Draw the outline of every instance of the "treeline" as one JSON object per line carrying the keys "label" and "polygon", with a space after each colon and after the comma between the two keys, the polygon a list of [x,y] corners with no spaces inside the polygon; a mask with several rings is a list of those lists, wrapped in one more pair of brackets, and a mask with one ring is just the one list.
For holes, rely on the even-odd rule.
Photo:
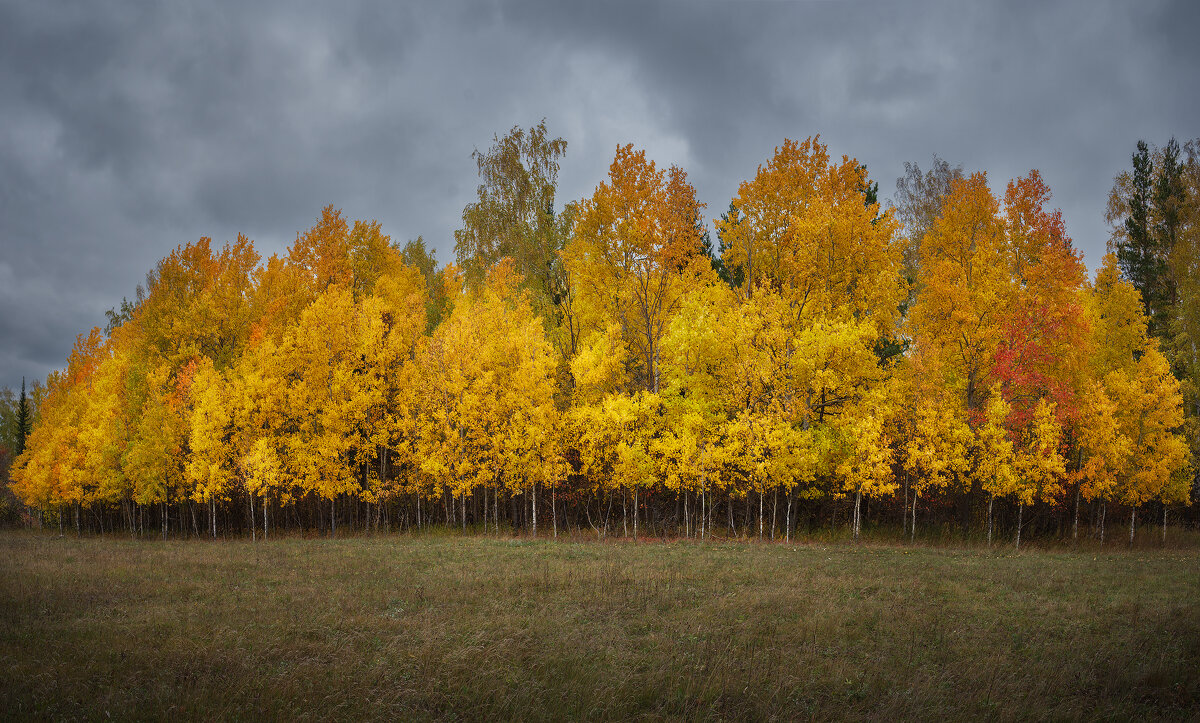
{"label": "treeline", "polygon": [[394,244],[375,222],[350,222],[331,207],[287,251],[264,262],[244,236],[218,249],[207,238],[178,247],[153,270],[135,298],[109,313],[109,326],[79,337],[64,370],[51,374],[37,400],[35,425],[12,471],[12,488],[39,523],[106,532],[265,536],[279,527],[334,535],[339,529],[390,530],[442,525],[480,530],[789,538],[799,529],[846,525],[856,538],[867,519],[913,533],[924,525],[980,536],[1105,535],[1105,519],[1120,513],[1133,537],[1139,509],[1161,514],[1164,535],[1171,506],[1189,515],[1196,470],[1200,328],[1197,146],[1138,147],[1133,171],[1118,177],[1109,206],[1112,247],[1092,283],[1037,170],[1011,182],[998,198],[982,173],[967,174],[937,159],[929,172],[909,164],[886,209],[865,167],[850,157],[833,158],[818,138],[783,142],[715,222],[715,246],[687,175],[625,145],[591,197],[559,207],[554,196],[565,145],[542,126],[513,130],[477,156],[481,184],[455,235],[457,264],[440,268],[422,240]]}

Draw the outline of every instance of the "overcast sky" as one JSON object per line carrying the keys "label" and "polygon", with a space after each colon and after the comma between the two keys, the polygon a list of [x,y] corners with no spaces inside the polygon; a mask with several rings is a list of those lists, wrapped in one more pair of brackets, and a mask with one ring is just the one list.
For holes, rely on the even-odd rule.
{"label": "overcast sky", "polygon": [[617,145],[632,141],[660,164],[681,164],[713,217],[782,140],[820,133],[833,154],[857,157],[890,199],[906,160],[927,168],[934,153],[969,170],[986,170],[994,190],[1034,167],[1041,170],[1090,269],[1096,267],[1108,236],[1102,210],[1114,175],[1128,166],[1135,142],[1200,136],[1198,4],[1158,2],[995,3],[753,2],[342,2],[327,6],[229,1],[149,3],[0,1],[0,387],[62,367],[76,334],[104,321],[103,312],[132,294],[149,269],[176,245],[208,235],[221,242],[246,232],[265,255],[283,250],[331,202],[351,218],[377,219],[397,241],[423,235],[443,263],[453,259],[453,233],[477,183],[470,153],[515,125],[528,126],[545,117],[550,132],[569,142],[560,178],[560,202],[587,196],[603,177]]}

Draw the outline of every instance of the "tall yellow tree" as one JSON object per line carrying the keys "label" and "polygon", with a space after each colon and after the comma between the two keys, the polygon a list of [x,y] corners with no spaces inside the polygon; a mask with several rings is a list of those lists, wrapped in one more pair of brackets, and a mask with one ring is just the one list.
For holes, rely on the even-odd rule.
{"label": "tall yellow tree", "polygon": [[554,404],[554,373],[558,361],[552,345],[546,340],[541,319],[536,316],[511,262],[503,261],[491,270],[483,288],[475,292],[459,292],[453,313],[434,333],[421,361],[422,430],[420,440],[421,469],[433,483],[432,493],[460,498],[478,488],[493,491],[496,508],[501,490],[517,496],[528,493],[533,534],[537,534],[537,489],[555,486],[568,472],[560,449],[559,414]]}
{"label": "tall yellow tree", "polygon": [[901,278],[902,250],[898,235],[899,225],[891,211],[866,202],[864,190],[870,183],[863,166],[847,156],[834,163],[818,136],[799,143],[786,139],[765,166],[760,166],[754,180],[743,182],[731,203],[731,213],[715,223],[725,245],[722,258],[726,266],[743,277],[749,296],[758,285],[776,286],[785,295],[798,318],[819,318],[827,321],[868,320],[875,325],[878,337],[891,337],[899,320],[899,307],[908,292]]}
{"label": "tall yellow tree", "polygon": [[1038,403],[1028,425],[1017,431],[1021,439],[1014,452],[1014,462],[1016,482],[1013,492],[1018,502],[1018,516],[1015,547],[1019,550],[1024,507],[1036,501],[1051,501],[1062,492],[1061,484],[1066,472],[1065,460],[1061,452],[1062,438],[1062,428],[1054,412],[1053,404],[1042,398]]}
{"label": "tall yellow tree", "polygon": [[952,180],[950,194],[943,202],[942,213],[921,242],[921,291],[913,305],[910,316],[915,343],[927,354],[936,358],[943,373],[944,383],[961,395],[968,410],[979,409],[991,384],[992,362],[1001,338],[1000,314],[1011,302],[1013,290],[1006,250],[1003,221],[997,216],[998,204],[988,187],[985,173],[975,173],[967,178]]}
{"label": "tall yellow tree", "polygon": [[997,496],[1004,497],[1014,494],[1018,485],[1015,451],[1008,427],[1011,407],[1000,392],[999,385],[994,385],[984,409],[982,422],[976,429],[975,449],[977,458],[975,471],[981,480],[982,487],[989,495],[987,522],[988,531],[987,535],[988,545],[992,545],[993,529],[993,513],[994,501]]}
{"label": "tall yellow tree", "polygon": [[639,389],[658,391],[661,380],[661,342],[687,288],[713,274],[707,258],[701,258],[700,205],[684,171],[676,166],[663,171],[630,144],[618,148],[606,181],[600,183],[591,197],[580,202],[572,241],[564,251],[567,269],[576,288],[577,306],[585,331],[580,338],[606,333],[610,324],[618,324],[629,357],[624,361]]}

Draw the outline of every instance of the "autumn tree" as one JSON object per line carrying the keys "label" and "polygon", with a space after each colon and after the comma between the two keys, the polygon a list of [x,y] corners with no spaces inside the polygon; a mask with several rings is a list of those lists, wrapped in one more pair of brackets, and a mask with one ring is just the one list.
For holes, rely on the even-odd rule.
{"label": "autumn tree", "polygon": [[[1111,405],[1096,403],[1090,413],[1087,451],[1094,462],[1088,471],[1094,478],[1090,491],[1106,501],[1109,495],[1130,506],[1130,543],[1135,531],[1137,507],[1154,498],[1177,501],[1186,499],[1185,490],[1167,486],[1172,479],[1181,473],[1186,464],[1187,444],[1179,433],[1183,424],[1182,396],[1179,383],[1171,374],[1166,359],[1148,335],[1148,325],[1137,290],[1120,276],[1117,256],[1109,254],[1098,274],[1088,308],[1095,337],[1091,366],[1093,377],[1099,381]],[[1107,450],[1099,444],[1106,442],[1111,446]]]}
{"label": "autumn tree", "polygon": [[1024,507],[1036,501],[1053,501],[1061,492],[1061,482],[1066,474],[1065,461],[1061,453],[1062,428],[1054,412],[1053,404],[1042,397],[1038,403],[1027,423],[1013,431],[1019,441],[1014,453],[1015,481],[1013,492],[1018,501],[1018,514],[1015,545],[1019,550]]}
{"label": "autumn tree", "polygon": [[17,458],[12,471],[13,489],[26,504],[58,511],[61,528],[64,508],[73,508],[76,533],[81,534],[81,508],[93,501],[95,490],[95,478],[91,476],[85,460],[85,450],[77,442],[92,380],[105,352],[101,330],[95,326],[88,335],[78,335],[64,371],[51,374],[47,381],[47,394],[41,405],[38,423],[31,431],[25,452]]}
{"label": "autumn tree", "polygon": [[851,523],[853,538],[858,540],[861,530],[861,505],[863,497],[882,497],[894,493],[898,486],[892,474],[893,449],[885,428],[885,417],[891,411],[884,395],[876,395],[866,400],[862,408],[842,422],[839,436],[845,448],[835,472],[841,481],[843,491],[854,494],[853,518]]}
{"label": "autumn tree", "polygon": [[611,324],[618,324],[628,356],[623,362],[638,390],[657,391],[660,387],[661,341],[686,289],[712,273],[710,264],[700,255],[700,237],[695,222],[702,205],[696,200],[694,188],[686,181],[686,173],[676,166],[663,171],[630,145],[618,147],[607,181],[601,183],[592,196],[580,203],[572,241],[564,251],[565,264],[576,290],[578,312],[584,334],[604,334]]}
{"label": "autumn tree", "polygon": [[399,251],[404,264],[419,270],[426,284],[426,330],[430,332],[438,325],[447,313],[448,298],[445,292],[445,279],[436,259],[436,250],[427,248],[423,238],[419,235],[417,239],[408,241]]}
{"label": "autumn tree", "polygon": [[[915,540],[916,528],[916,512],[919,496],[934,491],[958,490],[971,470],[973,441],[964,404],[959,396],[941,384],[940,376],[918,361],[913,367],[916,371],[908,385],[908,399],[901,425],[904,431],[903,454],[903,467],[910,477],[913,494],[911,505],[911,535]],[[992,476],[983,471],[982,478],[987,479]]]}
{"label": "autumn tree", "polygon": [[717,509],[726,514],[730,534],[791,539],[795,518],[848,511],[850,535],[858,539],[882,500],[915,528],[920,503],[936,518],[955,505],[965,533],[979,492],[987,497],[988,542],[1011,505],[1018,546],[1028,519],[1078,528],[1081,500],[1094,501],[1102,540],[1107,506],[1129,507],[1131,530],[1146,503],[1167,507],[1188,503],[1200,428],[1199,281],[1200,174],[1195,143],[1140,148],[1131,173],[1117,178],[1109,207],[1117,253],[1104,261],[1093,285],[1037,170],[1014,180],[997,197],[982,173],[965,176],[936,157],[930,171],[907,165],[892,209],[879,206],[878,185],[852,156],[832,157],[818,137],[784,142],[739,189],[718,222],[715,250],[695,192],[682,168],[661,168],[630,145],[618,147],[607,175],[586,199],[556,208],[557,175],[566,145],[540,126],[514,130],[474,156],[481,181],[455,240],[459,265],[440,268],[423,238],[396,245],[376,222],[352,221],[330,205],[283,255],[262,260],[245,236],[219,247],[206,238],[176,247],[156,265],[134,299],[110,311],[107,328],[79,337],[67,365],[35,393],[36,420],[11,474],[19,499],[62,523],[74,511],[76,529],[190,531],[250,530],[252,537],[311,521],[332,536],[344,523],[366,529],[478,524],[500,531],[502,515],[536,535],[548,512],[556,535],[563,510],[571,524],[608,534],[616,512],[626,533],[710,537]]}
{"label": "autumn tree", "polygon": [[943,211],[924,238],[921,247],[921,275],[923,290],[911,309],[913,334],[918,345],[938,359],[946,382],[957,390],[969,411],[980,408],[984,391],[990,386],[992,362],[1002,336],[1000,313],[1009,306],[1013,291],[1007,256],[1003,222],[998,216],[998,203],[988,188],[985,174],[975,173],[967,178],[951,181],[951,192],[944,202]]}
{"label": "autumn tree", "polygon": [[421,359],[424,374],[419,383],[422,421],[419,442],[420,468],[430,483],[427,491],[435,497],[461,498],[479,489],[491,490],[498,517],[499,493],[529,496],[533,535],[537,534],[538,489],[553,488],[567,473],[562,455],[558,412],[553,403],[556,356],[533,309],[512,262],[504,260],[492,268],[481,290],[458,290],[452,315],[435,331]]}
{"label": "autumn tree", "polygon": [[754,180],[743,182],[727,216],[716,224],[726,245],[722,259],[730,269],[741,269],[749,296],[760,285],[771,285],[787,296],[798,317],[831,321],[862,320],[874,323],[881,339],[894,333],[899,317],[899,307],[907,292],[900,277],[901,251],[897,236],[898,224],[890,210],[881,212],[877,204],[865,205],[861,189],[866,181],[865,170],[855,159],[843,157],[840,162],[831,162],[826,146],[816,136],[799,143],[787,139],[765,166],[760,166]]}
{"label": "autumn tree", "polygon": [[1073,469],[1069,479],[1075,482],[1075,506],[1077,514],[1081,490],[1079,443],[1082,434],[1080,401],[1085,393],[1089,377],[1087,361],[1092,340],[1085,311],[1086,270],[1066,231],[1060,210],[1047,208],[1052,193],[1037,170],[1008,184],[1004,198],[1004,214],[1014,292],[1010,308],[1002,316],[1002,337],[995,356],[993,375],[1011,408],[1010,426],[1017,430],[1029,424],[1039,403],[1050,402],[1065,442],[1064,455],[1069,444],[1076,448],[1069,461]]}
{"label": "autumn tree", "polygon": [[1187,489],[1172,489],[1169,482],[1184,469],[1187,459],[1187,445],[1178,431],[1183,423],[1182,399],[1178,382],[1171,374],[1164,356],[1150,345],[1129,371],[1115,371],[1106,376],[1106,385],[1118,410],[1116,417],[1122,434],[1131,441],[1131,452],[1118,492],[1122,501],[1130,507],[1130,545],[1134,539],[1137,509],[1147,501],[1157,498],[1165,503],[1187,501]]}
{"label": "autumn tree", "polygon": [[1019,483],[1014,446],[1009,429],[1009,416],[1012,409],[997,386],[992,390],[984,410],[982,422],[976,427],[975,452],[977,456],[975,471],[981,480],[982,487],[989,495],[987,519],[987,540],[990,547],[993,537],[993,510],[995,498],[1008,496],[1016,493]]}

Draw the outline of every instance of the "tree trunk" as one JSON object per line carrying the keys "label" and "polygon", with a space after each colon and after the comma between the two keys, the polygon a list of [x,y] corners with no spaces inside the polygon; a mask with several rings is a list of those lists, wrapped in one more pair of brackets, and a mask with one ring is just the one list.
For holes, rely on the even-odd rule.
{"label": "tree trunk", "polygon": [[268,517],[268,498],[264,493],[263,506],[263,513],[264,535],[264,541],[266,541],[268,537],[268,530],[269,526]]}
{"label": "tree trunk", "polygon": [[1105,537],[1105,524],[1106,504],[1106,500],[1102,500],[1101,503],[1100,526],[1100,544],[1103,545]]}
{"label": "tree trunk", "polygon": [[914,487],[912,502],[912,513],[911,536],[910,541],[915,544],[916,511],[916,508],[918,496],[918,492]]}
{"label": "tree trunk", "polygon": [[167,538],[168,512],[166,503],[165,501],[161,503],[162,517],[162,522],[161,526],[162,532],[162,538],[165,542]]}
{"label": "tree trunk", "polygon": [[335,536],[336,532],[336,496],[331,497],[331,518],[330,516],[331,523],[330,534],[331,538]]}
{"label": "tree trunk", "polygon": [[213,541],[217,539],[216,519],[215,496],[210,498],[210,507],[211,529]]}
{"label": "tree trunk", "polygon": [[792,504],[792,490],[790,487],[787,493],[787,503],[785,527],[785,541],[790,543],[790,535],[792,527],[792,518],[791,514]]}
{"label": "tree trunk", "polygon": [[862,498],[861,489],[856,491],[854,510],[852,525],[852,530],[853,538],[856,543],[859,540],[860,526],[861,502]]}
{"label": "tree trunk", "polygon": [[1019,500],[1018,511],[1018,521],[1016,533],[1016,548],[1019,552],[1022,521],[1023,506],[1023,502]]}
{"label": "tree trunk", "polygon": [[250,526],[252,533],[252,542],[257,542],[256,527],[256,518],[254,506],[254,493],[249,493],[250,517]]}
{"label": "tree trunk", "polygon": [[685,525],[685,537],[690,537],[688,509],[688,498],[687,493],[685,490],[682,496],[683,496],[683,506],[684,512],[683,516]]}
{"label": "tree trunk", "polygon": [[557,538],[557,517],[556,494],[556,487],[551,487],[552,499],[552,517],[553,535],[556,540]]}
{"label": "tree trunk", "polygon": [[1163,511],[1162,534],[1162,543],[1164,547],[1166,545],[1167,525],[1167,506],[1165,502],[1163,504]]}
{"label": "tree trunk", "polygon": [[1129,540],[1129,544],[1131,548],[1133,547],[1135,534],[1136,520],[1136,506],[1131,507],[1130,537]]}
{"label": "tree trunk", "polygon": [[629,534],[627,499],[627,490],[623,488],[622,500],[623,524],[623,536],[628,538]]}
{"label": "tree trunk", "polygon": [[537,538],[537,486],[535,482],[532,486],[532,497],[531,501],[532,507],[532,532],[535,539]]}
{"label": "tree trunk", "polygon": [[989,498],[987,524],[988,529],[987,532],[987,541],[989,549],[992,545],[993,525],[993,507],[995,495],[991,494]]}

